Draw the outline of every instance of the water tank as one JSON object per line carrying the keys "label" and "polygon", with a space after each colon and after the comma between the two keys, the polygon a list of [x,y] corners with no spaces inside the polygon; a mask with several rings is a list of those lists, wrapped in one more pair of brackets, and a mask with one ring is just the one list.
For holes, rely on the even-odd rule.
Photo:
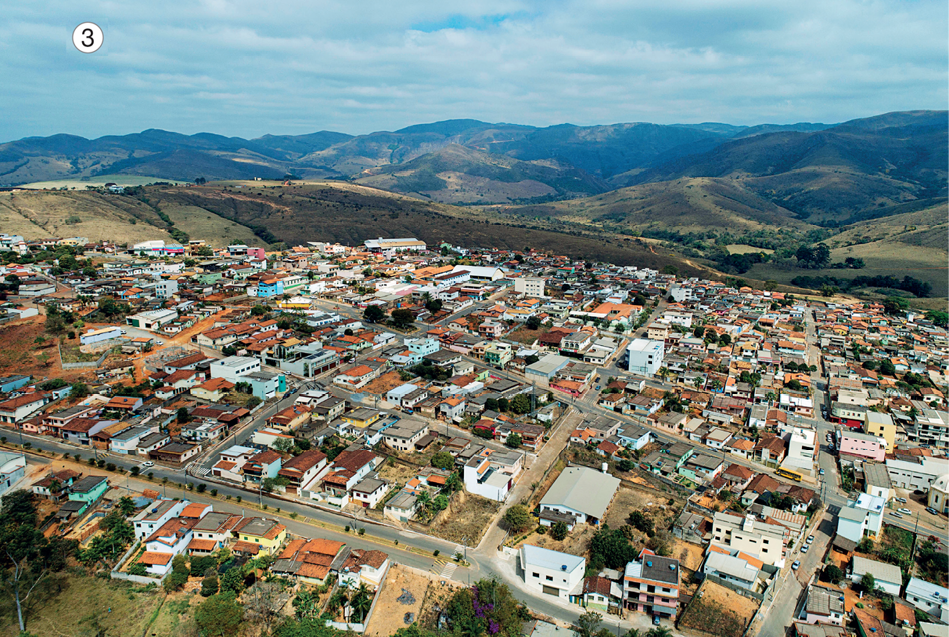
{"label": "water tank", "polygon": [[604,473],[608,473],[608,464],[607,462],[603,462],[601,466],[601,471]]}

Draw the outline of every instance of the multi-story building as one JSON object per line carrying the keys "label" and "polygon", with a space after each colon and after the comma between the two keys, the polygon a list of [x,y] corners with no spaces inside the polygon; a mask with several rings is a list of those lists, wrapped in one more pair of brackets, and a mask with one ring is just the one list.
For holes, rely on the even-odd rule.
{"label": "multi-story building", "polygon": [[895,449],[895,445],[896,427],[890,415],[883,413],[871,411],[867,411],[864,427],[867,434],[885,439],[887,451]]}
{"label": "multi-story building", "polygon": [[210,376],[213,378],[223,378],[228,381],[235,383],[244,381],[244,377],[261,371],[261,363],[258,358],[252,357],[231,356],[220,360],[213,361],[210,365]]}
{"label": "multi-story building", "polygon": [[628,369],[630,372],[649,376],[654,376],[663,365],[663,359],[664,355],[663,342],[637,338],[632,341],[627,348],[628,358]]}
{"label": "multi-story building", "polygon": [[545,288],[546,280],[542,278],[532,277],[519,277],[514,280],[514,290],[516,294],[522,294],[526,296],[542,298],[545,297]]}
{"label": "multi-story building", "polygon": [[751,515],[742,516],[727,512],[716,512],[713,519],[713,532],[712,543],[719,546],[740,551],[758,558],[764,563],[783,568],[785,561],[785,549],[790,532],[786,527],[757,520]]}
{"label": "multi-story building", "polygon": [[881,462],[885,461],[886,449],[886,441],[882,438],[876,436],[855,432],[851,432],[845,430],[841,432],[839,443],[839,453],[843,456],[853,456],[858,458]]}
{"label": "multi-story building", "polygon": [[623,581],[623,595],[625,608],[664,618],[676,619],[679,594],[679,563],[677,559],[659,556],[647,549],[643,549],[636,559],[626,565]]}
{"label": "multi-story building", "polygon": [[556,597],[566,599],[580,595],[586,565],[585,558],[526,544],[519,551],[520,563],[525,583],[535,591]]}

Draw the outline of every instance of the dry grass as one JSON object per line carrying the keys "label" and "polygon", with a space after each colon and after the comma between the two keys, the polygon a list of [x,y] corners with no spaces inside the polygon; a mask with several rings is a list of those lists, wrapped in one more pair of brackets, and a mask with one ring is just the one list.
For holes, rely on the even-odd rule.
{"label": "dry grass", "polygon": [[430,527],[429,532],[437,537],[461,544],[466,537],[469,546],[476,546],[497,512],[497,503],[482,497],[470,494],[464,491],[459,491],[453,497],[448,509],[441,516],[442,520]]}
{"label": "dry grass", "polygon": [[723,637],[731,637],[742,634],[758,607],[757,602],[722,586],[706,581],[699,589],[699,596],[695,597],[680,619],[680,626]]}
{"label": "dry grass", "polygon": [[[36,378],[60,378],[71,381],[90,374],[90,370],[69,370],[64,372],[61,366],[55,338],[50,337],[44,333],[45,317],[41,315],[33,318],[9,323],[0,327],[0,342],[3,346],[0,350],[0,375],[21,374],[30,375]],[[38,343],[37,338],[45,338],[44,342]],[[91,360],[97,360],[97,356]]]}
{"label": "dry grass", "polygon": [[[390,569],[378,597],[374,611],[364,634],[370,637],[381,637],[394,634],[397,630],[410,625],[419,618],[426,595],[432,583],[429,578],[398,564],[394,564]],[[402,604],[398,599],[405,590],[415,599],[414,603]]]}
{"label": "dry grass", "polygon": [[211,245],[215,247],[223,247],[232,243],[243,243],[249,245],[256,245],[265,244],[250,229],[204,209],[192,206],[166,205],[161,208],[176,225],[180,229],[195,239],[204,239]]}
{"label": "dry grass", "polygon": [[597,527],[585,524],[579,524],[574,527],[563,541],[555,540],[548,531],[542,535],[535,531],[513,548],[519,548],[525,545],[530,545],[579,556],[587,556],[591,539],[595,535]]}
{"label": "dry grass", "polygon": [[704,558],[703,548],[701,546],[677,539],[674,539],[671,557],[677,558],[682,566],[690,570],[695,571],[699,569]]}
{"label": "dry grass", "polygon": [[379,477],[390,483],[394,483],[399,485],[403,485],[418,474],[418,469],[401,463],[396,462],[389,460],[378,471]]}
{"label": "dry grass", "polygon": [[657,494],[644,490],[621,487],[617,492],[605,518],[605,523],[615,529],[625,525],[630,514],[634,511],[640,511],[650,517],[654,522],[656,529],[665,528],[678,507],[666,505],[669,498],[668,494]]}

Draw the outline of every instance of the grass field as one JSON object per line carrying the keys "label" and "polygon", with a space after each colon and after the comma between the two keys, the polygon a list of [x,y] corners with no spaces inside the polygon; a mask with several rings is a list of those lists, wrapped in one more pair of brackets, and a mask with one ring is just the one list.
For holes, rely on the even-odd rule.
{"label": "grass field", "polygon": [[213,247],[224,247],[233,243],[242,243],[248,245],[257,245],[263,243],[250,229],[207,210],[192,206],[170,205],[162,205],[161,210],[174,222],[176,227],[187,233],[191,238],[204,239]]}
{"label": "grass field", "polygon": [[77,179],[70,179],[35,182],[21,185],[20,188],[37,189],[55,189],[64,188],[79,190],[85,190],[87,186],[101,187],[108,183],[114,183],[120,186],[143,186],[160,182],[173,183],[183,183],[174,180],[157,177],[119,174],[113,174]]}

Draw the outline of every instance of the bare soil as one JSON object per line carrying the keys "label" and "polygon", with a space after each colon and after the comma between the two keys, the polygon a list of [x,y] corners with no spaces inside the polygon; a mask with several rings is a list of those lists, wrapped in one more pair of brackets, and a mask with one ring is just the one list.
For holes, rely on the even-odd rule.
{"label": "bare soil", "polygon": [[742,634],[758,607],[757,602],[722,586],[706,581],[700,588],[698,593],[699,597],[695,597],[681,618],[680,625],[684,627],[723,637],[731,637]]}
{"label": "bare soil", "polygon": [[482,536],[490,525],[492,520],[497,513],[497,503],[485,498],[462,491],[455,493],[447,510],[440,515],[440,521],[431,526],[429,532],[433,535],[460,544],[467,538],[468,546],[476,546],[480,541]]}
{"label": "bare soil", "polygon": [[432,584],[431,580],[415,571],[395,563],[390,569],[376,601],[376,605],[364,634],[368,637],[393,635],[398,629],[406,627],[418,620],[427,591]]}
{"label": "bare soil", "polygon": [[543,536],[535,531],[514,547],[518,548],[525,545],[530,545],[579,556],[587,556],[591,539],[597,531],[595,526],[584,524],[574,526],[563,541],[556,541],[550,534],[549,529]]}
{"label": "bare soil", "polygon": [[377,395],[384,395],[389,391],[406,383],[401,379],[398,371],[391,371],[373,380],[363,388],[364,392]]}

